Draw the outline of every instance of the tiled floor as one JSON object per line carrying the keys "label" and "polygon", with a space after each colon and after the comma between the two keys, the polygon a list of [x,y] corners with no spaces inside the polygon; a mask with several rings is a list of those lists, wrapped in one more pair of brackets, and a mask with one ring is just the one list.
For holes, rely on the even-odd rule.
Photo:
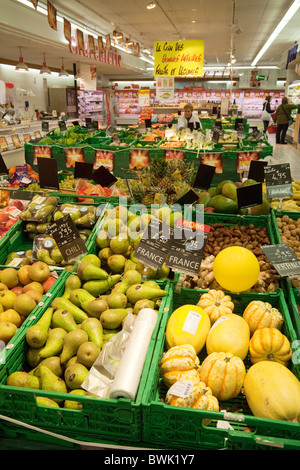
{"label": "tiled floor", "polygon": [[296,148],[295,144],[290,144],[284,145],[276,144],[275,138],[275,134],[269,134],[268,139],[270,143],[273,147],[273,158],[279,163],[285,163],[289,162],[290,163],[292,179],[296,181],[300,180],[300,148]]}

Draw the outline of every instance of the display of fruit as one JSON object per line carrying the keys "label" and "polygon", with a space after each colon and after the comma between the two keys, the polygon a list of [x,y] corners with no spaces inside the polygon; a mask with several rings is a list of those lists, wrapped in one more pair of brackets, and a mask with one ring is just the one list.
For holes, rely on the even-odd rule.
{"label": "display of fruit", "polygon": [[271,207],[276,210],[279,209],[283,211],[287,211],[298,212],[300,211],[300,181],[293,181],[292,183],[293,195],[292,197],[285,199],[281,201],[277,199],[272,199],[271,202]]}
{"label": "display of fruit", "polygon": [[167,350],[164,354],[160,364],[160,374],[165,384],[169,387],[177,381],[181,379],[195,381],[199,380],[199,376],[198,371],[200,362],[195,349],[191,344],[183,344],[178,346],[174,346]]}
{"label": "display of fruit", "polygon": [[7,206],[0,210],[0,226],[8,229],[16,223],[19,219],[20,215],[24,209],[24,206],[21,200],[11,200]]}
{"label": "display of fruit", "polygon": [[35,221],[41,223],[46,223],[50,221],[53,213],[59,201],[59,198],[54,196],[45,196],[35,195],[32,199],[28,206],[26,210],[23,211],[20,215],[20,219],[24,221]]}
{"label": "display of fruit", "polygon": [[8,267],[4,268],[0,271],[0,339],[6,344],[11,340],[18,329],[39,303],[57,280],[57,276],[51,273],[49,267],[41,262],[30,265],[25,265],[19,268]]}
{"label": "display of fruit", "polygon": [[233,312],[234,305],[230,296],[225,294],[222,290],[211,289],[206,293],[202,294],[197,304],[200,307],[207,313],[209,317],[212,325],[221,317],[229,314]]}
{"label": "display of fruit", "polygon": [[203,204],[205,212],[225,213],[240,214],[245,215],[249,213],[250,215],[267,215],[270,210],[270,203],[267,197],[266,192],[262,191],[263,200],[262,204],[250,208],[248,213],[248,209],[238,209],[237,192],[238,188],[244,187],[258,183],[254,180],[247,179],[243,183],[239,182],[234,182],[230,180],[224,180],[217,185],[209,188],[205,191],[198,192],[199,198],[197,204]]}
{"label": "display of fruit", "polygon": [[[139,285],[137,292],[133,291],[137,285],[131,285],[134,289],[129,292],[131,286],[118,275],[124,293],[120,294],[111,284],[106,289],[101,296],[94,297],[85,287],[87,280],[97,283],[99,275],[101,280],[107,276],[99,267],[92,263],[98,256],[88,254],[82,260],[82,264],[79,270],[81,277],[74,273],[68,275],[61,291],[60,297],[56,296],[48,307],[36,322],[27,329],[25,339],[27,345],[26,362],[22,370],[11,373],[6,380],[7,385],[54,392],[68,395],[63,398],[54,398],[55,402],[61,407],[77,408],[78,402],[68,398],[70,393],[87,396],[94,396],[84,390],[81,386],[89,371],[107,342],[115,335],[122,330],[126,316],[131,313],[134,320],[140,311],[134,308],[141,296],[145,302],[152,300],[154,310],[158,311],[160,299],[169,294],[158,285],[152,281],[150,285],[145,282]],[[34,271],[35,277],[44,270],[39,265]],[[29,272],[33,273],[34,265],[28,268]]]}

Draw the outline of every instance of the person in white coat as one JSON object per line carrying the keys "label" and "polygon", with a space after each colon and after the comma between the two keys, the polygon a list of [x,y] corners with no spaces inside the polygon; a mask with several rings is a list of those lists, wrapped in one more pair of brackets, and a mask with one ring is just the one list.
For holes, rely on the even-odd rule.
{"label": "person in white coat", "polygon": [[263,103],[262,119],[264,126],[264,131],[266,134],[271,118],[271,114],[272,114],[276,111],[271,109],[271,96],[269,95],[267,96],[266,96],[264,104]]}
{"label": "person in white coat", "polygon": [[178,122],[178,129],[181,130],[190,127],[189,124],[195,129],[202,129],[202,126],[198,116],[194,115],[193,112],[193,108],[192,104],[188,103],[183,107],[184,114],[179,117]]}

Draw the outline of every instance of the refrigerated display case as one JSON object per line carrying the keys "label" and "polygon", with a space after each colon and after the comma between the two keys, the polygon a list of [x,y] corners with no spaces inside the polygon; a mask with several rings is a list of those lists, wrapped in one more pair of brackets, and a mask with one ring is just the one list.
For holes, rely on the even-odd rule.
{"label": "refrigerated display case", "polygon": [[97,120],[103,123],[105,119],[105,105],[104,90],[79,90],[78,93],[78,115],[80,119],[85,120],[85,118],[90,118],[93,120]]}
{"label": "refrigerated display case", "polygon": [[[293,104],[300,104],[300,80],[299,80],[289,85],[288,86],[288,91],[287,95],[288,99],[290,99]],[[294,136],[297,113],[297,109],[293,109],[291,113],[291,117],[292,117],[294,122],[289,126],[286,136],[287,141],[292,142],[298,142],[298,138]],[[297,127],[297,133],[298,131],[298,125]]]}

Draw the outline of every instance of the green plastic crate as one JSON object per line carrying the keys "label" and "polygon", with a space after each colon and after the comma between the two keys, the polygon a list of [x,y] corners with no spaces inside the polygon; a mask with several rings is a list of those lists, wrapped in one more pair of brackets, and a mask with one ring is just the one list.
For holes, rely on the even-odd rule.
{"label": "green plastic crate", "polygon": [[[299,424],[277,420],[258,418],[253,416],[247,404],[245,396],[242,392],[235,398],[224,402],[220,402],[220,411],[216,412],[177,407],[168,405],[163,402],[167,389],[160,378],[159,367],[162,356],[165,349],[165,332],[168,319],[174,310],[183,305],[196,305],[202,293],[207,291],[183,289],[178,293],[174,292],[172,305],[167,316],[163,318],[157,339],[147,383],[142,401],[143,415],[143,441],[152,446],[162,446],[169,449],[200,449],[213,450],[230,448],[238,450],[246,438],[246,429],[251,428],[251,449],[259,449],[259,443],[265,442],[265,449],[272,449],[272,440],[289,441],[289,448],[300,449],[300,431]],[[233,312],[242,316],[245,307],[253,300],[267,301],[280,310],[285,320],[282,331],[295,346],[296,334],[293,328],[283,291],[279,289],[276,293],[266,294],[234,294],[230,293],[235,306]],[[299,365],[291,363],[291,371],[300,379],[300,372]],[[199,356],[200,365],[207,354],[204,346]],[[247,370],[251,365],[249,355],[244,361]],[[210,425],[202,425],[202,418],[211,419]]]}
{"label": "green plastic crate", "polygon": [[289,306],[290,311],[294,327],[299,340],[300,340],[300,312],[298,308],[299,305],[300,307],[300,287],[298,288],[292,287],[291,279],[287,278],[283,281],[284,288],[286,293],[287,302]]}
{"label": "green plastic crate", "polygon": [[[161,321],[168,312],[170,303],[172,299],[172,291],[167,281],[161,281],[160,286],[171,293],[163,298],[158,313],[158,319],[152,335],[140,382],[135,401],[128,399],[106,399],[80,396],[30,389],[7,386],[5,383],[8,376],[15,371],[21,370],[25,363],[27,347],[25,335],[25,331],[19,337],[18,343],[14,349],[14,353],[6,364],[6,368],[0,369],[0,400],[1,414],[8,417],[51,432],[55,432],[71,438],[95,442],[105,440],[130,443],[129,446],[142,441],[142,424],[141,401],[144,390],[145,383],[150,367],[156,339]],[[41,406],[36,404],[36,396],[42,396],[54,399],[71,399],[82,403],[82,410],[76,410]],[[55,296],[58,297],[64,293],[64,281],[56,291]],[[72,275],[68,272],[67,276]]]}

